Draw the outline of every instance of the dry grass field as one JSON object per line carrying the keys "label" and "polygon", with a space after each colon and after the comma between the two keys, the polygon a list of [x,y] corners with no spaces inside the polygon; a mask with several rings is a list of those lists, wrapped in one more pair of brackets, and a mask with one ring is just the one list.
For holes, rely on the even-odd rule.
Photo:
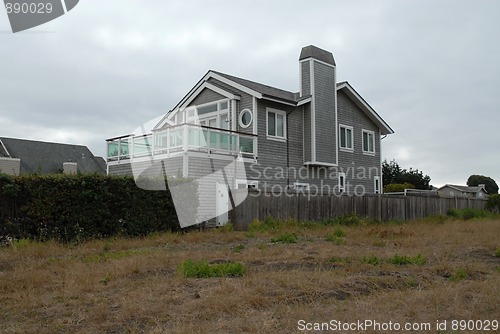
{"label": "dry grass field", "polygon": [[[52,242],[39,243],[20,240],[12,247],[0,249],[0,333],[288,333],[299,332],[298,320],[311,324],[332,321],[351,322],[373,320],[382,323],[431,323],[431,333],[452,333],[471,332],[451,329],[451,320],[500,320],[500,220],[479,220],[457,221],[428,220],[401,224],[371,224],[363,226],[288,226],[271,231],[243,232],[222,230],[196,231],[184,234],[169,233],[134,239],[125,238],[93,241],[74,246],[62,245]],[[212,263],[241,262],[247,271],[240,277],[186,278],[176,269],[187,259]],[[437,320],[448,320],[447,330],[438,331],[435,326]],[[371,328],[351,332],[382,333]]]}

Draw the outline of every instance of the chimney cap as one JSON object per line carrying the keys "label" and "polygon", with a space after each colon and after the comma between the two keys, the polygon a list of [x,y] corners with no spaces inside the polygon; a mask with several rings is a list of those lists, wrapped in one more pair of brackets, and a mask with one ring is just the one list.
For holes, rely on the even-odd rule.
{"label": "chimney cap", "polygon": [[308,45],[310,46],[303,47],[300,54],[299,61],[305,59],[309,58],[313,58],[322,61],[331,65],[336,66],[333,55],[331,52],[321,49],[313,45]]}

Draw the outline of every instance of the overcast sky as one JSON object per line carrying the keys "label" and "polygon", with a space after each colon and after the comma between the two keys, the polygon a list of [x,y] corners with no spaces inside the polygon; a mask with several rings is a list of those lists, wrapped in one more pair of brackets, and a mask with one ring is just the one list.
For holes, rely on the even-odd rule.
{"label": "overcast sky", "polygon": [[390,125],[396,132],[382,140],[383,158],[394,159],[404,168],[417,168],[432,177],[431,184],[438,186],[448,183],[464,184],[471,173],[490,176],[500,183],[500,18],[500,1],[370,1],[200,1],[82,0],[74,9],[58,19],[27,31],[13,34],[5,11],[0,8],[0,136],[87,145],[95,155],[105,155],[105,139],[129,133],[139,125],[168,111],[186,94],[210,68],[291,91],[299,90],[298,59],[301,48],[311,44],[333,52],[337,65],[338,81],[347,80]]}

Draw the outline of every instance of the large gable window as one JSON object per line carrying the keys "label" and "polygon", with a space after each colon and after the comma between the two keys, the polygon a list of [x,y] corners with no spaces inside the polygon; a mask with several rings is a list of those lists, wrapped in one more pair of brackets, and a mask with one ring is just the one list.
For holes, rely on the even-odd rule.
{"label": "large gable window", "polygon": [[267,136],[272,139],[286,139],[286,114],[284,111],[273,109],[267,108]]}
{"label": "large gable window", "polygon": [[363,130],[362,133],[363,153],[372,154],[376,153],[375,152],[375,138],[374,133],[373,131]]}
{"label": "large gable window", "polygon": [[340,148],[347,151],[353,151],[353,128],[349,126],[341,125],[339,127],[340,144]]}

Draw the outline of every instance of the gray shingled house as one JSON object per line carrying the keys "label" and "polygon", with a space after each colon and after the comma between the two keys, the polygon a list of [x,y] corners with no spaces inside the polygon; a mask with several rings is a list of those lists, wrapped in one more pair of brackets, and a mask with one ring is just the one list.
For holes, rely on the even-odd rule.
{"label": "gray shingled house", "polygon": [[[201,79],[152,129],[130,135],[108,139],[108,173],[113,174],[130,174],[135,166],[143,175],[163,173],[194,178],[204,177],[222,168],[237,158],[244,163],[246,177],[239,177],[236,172],[227,176],[227,186],[232,189],[245,187],[284,192],[288,190],[356,195],[380,193],[382,189],[381,139],[394,131],[348,82],[337,82],[335,61],[332,53],[311,45],[302,48],[299,59],[300,77],[300,92],[292,92],[211,70],[206,73]],[[202,189],[210,195],[199,205],[216,206],[214,198],[225,197],[222,189],[215,183]],[[163,161],[156,165],[153,161]]]}
{"label": "gray shingled house", "polygon": [[91,173],[106,174],[106,161],[101,157],[95,157],[92,153],[86,146],[37,141],[22,139],[0,137],[0,172],[4,173],[17,175],[20,173],[36,173],[45,174],[66,172],[67,173]]}
{"label": "gray shingled house", "polygon": [[448,197],[456,197],[479,198],[486,198],[488,194],[483,183],[477,186],[471,186],[473,187],[458,185],[446,184],[437,190],[439,196]]}

